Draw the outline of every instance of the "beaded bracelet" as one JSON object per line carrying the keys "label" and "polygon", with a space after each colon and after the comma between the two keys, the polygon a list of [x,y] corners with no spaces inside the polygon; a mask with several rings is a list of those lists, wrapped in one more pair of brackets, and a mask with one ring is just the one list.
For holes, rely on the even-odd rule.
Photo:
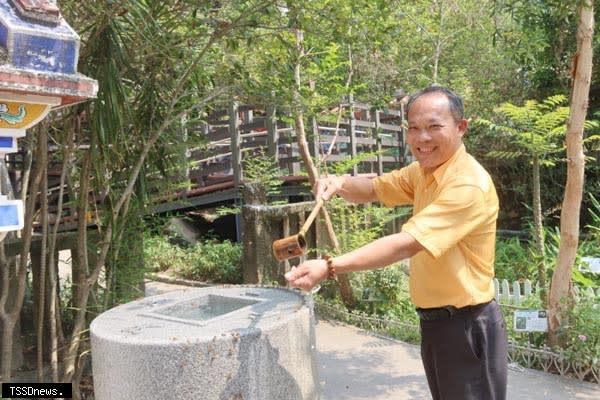
{"label": "beaded bracelet", "polygon": [[335,269],[333,265],[333,259],[330,255],[324,254],[322,258],[326,261],[328,270],[328,274],[327,279],[331,280],[335,280],[337,276],[336,273]]}

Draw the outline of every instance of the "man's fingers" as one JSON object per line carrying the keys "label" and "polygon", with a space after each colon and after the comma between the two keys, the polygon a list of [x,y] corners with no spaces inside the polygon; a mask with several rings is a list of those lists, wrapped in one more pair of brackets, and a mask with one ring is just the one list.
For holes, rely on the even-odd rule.
{"label": "man's fingers", "polygon": [[305,290],[310,290],[312,285],[308,277],[306,269],[302,269],[294,267],[284,275],[290,286],[298,288]]}
{"label": "man's fingers", "polygon": [[293,280],[297,278],[296,273],[297,268],[295,266],[291,268],[291,270],[286,273],[285,273],[284,277],[289,281]]}
{"label": "man's fingers", "polygon": [[324,200],[328,200],[329,198],[325,196],[325,194],[324,193],[327,187],[325,180],[321,180],[316,183],[314,190],[316,199],[323,198]]}

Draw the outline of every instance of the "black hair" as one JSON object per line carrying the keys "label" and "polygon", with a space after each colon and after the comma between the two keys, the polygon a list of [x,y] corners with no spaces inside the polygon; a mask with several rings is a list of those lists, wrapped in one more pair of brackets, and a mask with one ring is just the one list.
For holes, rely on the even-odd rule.
{"label": "black hair", "polygon": [[431,93],[439,93],[443,94],[447,97],[449,104],[451,112],[456,122],[458,122],[464,119],[464,112],[463,101],[461,97],[451,90],[447,88],[442,86],[432,85],[413,94],[410,97],[406,107],[406,114],[407,116],[413,103],[419,98],[424,95]]}

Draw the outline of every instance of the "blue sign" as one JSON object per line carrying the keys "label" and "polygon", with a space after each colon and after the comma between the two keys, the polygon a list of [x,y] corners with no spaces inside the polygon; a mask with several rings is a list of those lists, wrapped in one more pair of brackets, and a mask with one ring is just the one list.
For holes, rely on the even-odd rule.
{"label": "blue sign", "polygon": [[0,200],[0,231],[12,231],[22,229],[24,224],[23,206],[23,202],[20,200]]}
{"label": "blue sign", "polygon": [[16,137],[8,136],[0,136],[0,154],[5,153],[9,153],[18,152],[17,139]]}

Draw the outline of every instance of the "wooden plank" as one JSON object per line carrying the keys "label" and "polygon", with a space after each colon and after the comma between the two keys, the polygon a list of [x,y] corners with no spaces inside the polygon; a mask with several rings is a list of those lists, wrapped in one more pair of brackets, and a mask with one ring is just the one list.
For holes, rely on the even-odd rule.
{"label": "wooden plank", "polygon": [[376,125],[375,122],[363,120],[355,120],[355,126],[360,127],[374,129],[376,129]]}
{"label": "wooden plank", "polygon": [[225,202],[230,202],[240,197],[237,189],[233,187],[233,182],[229,181],[208,187],[203,188],[193,189],[188,193],[188,197],[184,199],[179,199],[175,198],[171,200],[167,200],[157,204],[151,208],[151,213],[155,214],[178,210],[203,206]]}
{"label": "wooden plank", "polygon": [[211,142],[220,141],[231,138],[230,137],[229,130],[229,126],[225,126],[227,127],[220,127],[213,130],[208,133],[207,138],[210,143]]}
{"label": "wooden plank", "polygon": [[266,121],[267,135],[267,140],[268,154],[276,159],[280,158],[279,157],[279,152],[278,145],[279,135],[277,127],[276,111],[276,107],[274,105],[270,105],[267,109],[267,117]]}
{"label": "wooden plank", "polygon": [[252,122],[244,123],[239,125],[239,128],[240,132],[245,133],[260,129],[264,129],[266,133],[267,125],[267,121],[263,118],[257,119],[259,118],[255,118]]}
{"label": "wooden plank", "polygon": [[262,132],[257,132],[241,133],[241,130],[240,132],[240,140],[243,141],[251,141],[256,139],[257,138],[262,138],[266,143],[266,139],[268,135],[266,131]]}
{"label": "wooden plank", "polygon": [[365,110],[369,110],[373,107],[370,104],[357,102],[353,102],[352,105],[355,109]]}
{"label": "wooden plank", "polygon": [[236,187],[241,183],[243,176],[241,161],[240,136],[239,128],[238,109],[238,102],[231,102],[229,108],[229,114],[230,120],[229,131],[231,139],[232,164],[234,179],[234,183]]}
{"label": "wooden plank", "polygon": [[383,123],[382,124],[381,122],[380,127],[383,131],[387,131],[400,132],[402,129],[403,128],[399,125],[395,125]]}
{"label": "wooden plank", "polygon": [[241,143],[240,147],[242,150],[242,152],[246,150],[251,149],[267,148],[267,139],[266,137],[262,137],[252,141],[245,141]]}
{"label": "wooden plank", "polygon": [[221,156],[228,155],[232,154],[231,153],[229,144],[226,146],[215,146],[214,148],[202,149],[195,149],[190,152],[189,162],[193,164],[193,163],[210,161]]}
{"label": "wooden plank", "polygon": [[207,164],[200,165],[190,168],[190,179],[194,179],[203,178],[215,173],[226,171],[231,174],[231,161],[224,161],[222,162],[218,162]]}
{"label": "wooden plank", "polygon": [[[378,158],[377,161],[377,172],[378,176],[382,175],[383,173],[383,144],[382,140],[378,140],[377,143]],[[380,117],[379,112],[380,111],[376,110],[374,111],[375,115],[375,126],[376,134],[379,138],[380,126],[381,122],[380,121]]]}
{"label": "wooden plank", "polygon": [[377,143],[377,139],[373,138],[365,137],[358,137],[360,138],[356,138],[356,144],[359,145],[376,145]]}
{"label": "wooden plank", "polygon": [[382,144],[382,146],[387,147],[396,147],[400,146],[401,143],[396,138],[384,136],[380,136],[380,140]]}
{"label": "wooden plank", "polygon": [[[334,135],[322,135],[324,134],[320,135],[322,145],[323,144],[325,143],[330,144],[334,137]],[[350,138],[347,136],[338,136],[336,139],[336,143],[350,143]]]}
{"label": "wooden plank", "polygon": [[380,111],[383,116],[392,115],[390,116],[402,117],[404,114],[403,110],[384,108],[386,109],[381,109]]}

